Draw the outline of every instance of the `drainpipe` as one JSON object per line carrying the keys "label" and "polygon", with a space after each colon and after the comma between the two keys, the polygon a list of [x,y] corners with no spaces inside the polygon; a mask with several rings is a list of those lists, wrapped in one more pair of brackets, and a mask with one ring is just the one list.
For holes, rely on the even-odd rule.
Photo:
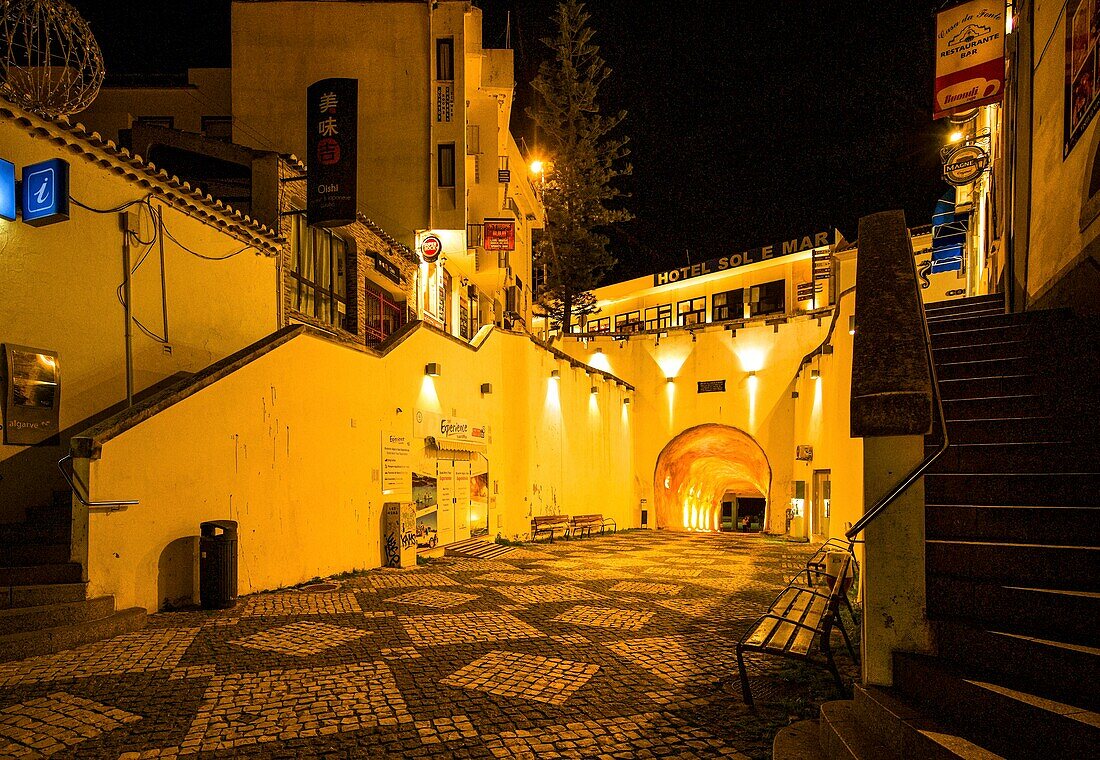
{"label": "drainpipe", "polygon": [[127,406],[133,406],[134,380],[133,345],[132,325],[133,321],[132,294],[132,276],[130,238],[135,222],[134,216],[128,210],[119,214],[120,227],[123,234],[123,264],[124,272],[123,291],[125,328],[124,332],[125,340],[125,362],[126,396]]}

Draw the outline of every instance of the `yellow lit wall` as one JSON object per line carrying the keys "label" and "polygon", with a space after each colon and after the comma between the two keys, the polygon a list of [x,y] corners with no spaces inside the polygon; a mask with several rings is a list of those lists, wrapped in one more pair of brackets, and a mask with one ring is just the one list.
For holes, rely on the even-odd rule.
{"label": "yellow lit wall", "polygon": [[[0,277],[5,291],[0,303],[0,341],[60,352],[62,446],[25,447],[0,444],[0,522],[21,521],[26,507],[49,502],[52,489],[65,487],[54,464],[68,450],[68,436],[86,427],[88,418],[125,401],[124,312],[117,291],[123,280],[122,237],[117,213],[95,214],[73,204],[69,221],[35,229],[19,221],[0,221]],[[246,247],[243,253],[221,262],[205,261],[183,251],[174,241],[166,241],[164,266],[170,351],[134,327],[135,388],[138,392],[181,371],[195,371],[269,333],[278,326],[276,260],[225,231],[157,201],[171,234],[191,249],[210,256],[222,256]],[[89,162],[82,153],[33,137],[11,119],[0,119],[1,155],[20,166],[57,156],[71,162],[70,193],[74,198],[95,208],[110,209],[149,194],[151,184],[116,161],[101,154],[100,159],[119,172]],[[133,275],[134,315],[155,334],[163,331],[160,251],[154,248]],[[148,214],[141,213],[140,237],[148,240],[152,231]],[[133,263],[137,262],[149,247],[133,245]],[[61,135],[59,128],[35,123],[49,134]]]}
{"label": "yellow lit wall", "polygon": [[[93,497],[138,498],[141,503],[122,512],[90,515],[89,540],[90,593],[114,593],[118,604],[158,608],[163,600],[190,593],[194,579],[163,568],[177,543],[196,535],[203,519],[234,519],[240,522],[240,593],[279,587],[349,569],[377,567],[382,559],[381,433],[391,430],[412,434],[415,409],[427,409],[489,425],[489,533],[513,537],[528,532],[532,514],[599,512],[616,519],[621,527],[633,526],[633,417],[623,411],[623,387],[599,379],[600,392],[591,394],[591,378],[523,336],[490,330],[478,349],[421,326],[382,359],[308,334],[296,338],[103,444],[102,457],[89,463]],[[426,378],[423,365],[428,361],[441,363],[440,377]],[[482,396],[480,385],[491,382],[494,392]],[[421,439],[417,458],[430,459]]]}

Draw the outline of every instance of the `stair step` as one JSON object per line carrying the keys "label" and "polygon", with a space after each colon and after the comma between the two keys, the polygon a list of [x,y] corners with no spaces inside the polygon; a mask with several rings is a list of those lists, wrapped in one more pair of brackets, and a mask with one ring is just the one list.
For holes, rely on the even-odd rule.
{"label": "stair step", "polygon": [[52,564],[29,566],[0,567],[0,587],[11,586],[23,586],[62,583],[78,583],[83,580],[81,564],[73,563]]}
{"label": "stair step", "polygon": [[46,505],[38,505],[27,508],[25,521],[32,524],[43,525],[71,525],[72,511],[71,503],[63,502]]}
{"label": "stair step", "polygon": [[991,305],[997,305],[1004,308],[1004,294],[998,293],[962,298],[957,298],[926,303],[925,308],[926,312],[935,312],[975,306],[987,307]]}
{"label": "stair step", "polygon": [[59,652],[74,647],[98,641],[141,629],[146,625],[147,613],[143,608],[131,608],[119,611],[107,617],[66,625],[14,634],[0,635],[0,662],[22,659],[29,657]]}
{"label": "stair step", "polygon": [[994,473],[1081,472],[1088,468],[1095,468],[1100,460],[1100,446],[1094,443],[1059,441],[1038,441],[1034,442],[977,444],[957,444],[952,442],[929,470],[934,473],[945,472],[980,471]]}
{"label": "stair step", "polygon": [[925,475],[925,498],[927,503],[1002,506],[1097,506],[1097,495],[1100,491],[1100,473],[1091,472],[1027,473],[942,472]]}
{"label": "stair step", "polygon": [[949,441],[953,443],[964,444],[1017,443],[1057,441],[1075,441],[1088,440],[1090,437],[1080,419],[1074,420],[1062,415],[1047,414],[1042,416],[1032,416],[992,419],[954,420],[948,426]]}
{"label": "stair step", "polygon": [[17,544],[0,544],[0,567],[48,565],[67,563],[71,556],[71,545],[67,542],[44,544],[33,543]]}
{"label": "stair step", "polygon": [[962,307],[955,309],[949,309],[935,310],[931,312],[926,311],[927,318],[930,325],[936,322],[965,317],[988,316],[993,316],[1005,314],[1003,305],[990,304],[992,305],[981,305],[969,307]]}
{"label": "stair step", "polygon": [[942,363],[954,363],[984,360],[1004,359],[1016,357],[1030,357],[1041,356],[1049,346],[1049,342],[1031,338],[1027,339],[988,341],[965,345],[951,346],[941,346],[933,345],[933,357],[938,366]]}
{"label": "stair step", "polygon": [[950,400],[995,398],[1022,395],[1032,395],[1058,392],[1057,385],[1052,378],[1036,374],[1025,374],[991,378],[961,378],[949,380],[941,380],[939,385],[941,396],[945,401]]}
{"label": "stair step", "polygon": [[51,544],[69,543],[71,539],[71,523],[56,525],[46,525],[26,523],[10,523],[8,524],[0,524],[0,552],[4,551],[4,546],[24,543]]}
{"label": "stair step", "polygon": [[1060,544],[1068,539],[1085,546],[1100,546],[1100,512],[1094,507],[1004,506],[942,504],[928,503],[926,507],[926,538],[936,540],[1006,542],[1026,544]]}
{"label": "stair step", "polygon": [[1037,360],[1030,355],[1020,355],[984,358],[979,354],[974,354],[969,358],[958,361],[947,361],[935,360],[936,372],[939,381],[969,378],[996,378],[1034,374],[1038,365]]}
{"label": "stair step", "polygon": [[78,623],[107,617],[114,613],[114,599],[110,596],[101,596],[96,598],[43,605],[0,610],[0,635],[18,633]]}
{"label": "stair step", "polygon": [[999,760],[1000,756],[939,725],[901,699],[893,689],[855,684],[853,705],[856,718],[865,729],[874,734],[890,753],[887,757],[902,758],[909,760],[956,760],[961,757],[970,760]]}
{"label": "stair step", "polygon": [[974,677],[931,656],[894,652],[894,683],[896,692],[922,710],[934,711],[938,720],[971,738],[979,744],[1008,758],[1081,758],[1093,756],[1100,741],[1100,716],[1088,711]]}
{"label": "stair step", "polygon": [[82,600],[86,598],[86,583],[59,583],[53,584],[0,586],[0,609],[9,609],[62,603]]}
{"label": "stair step", "polygon": [[974,330],[990,331],[995,330],[1004,330],[1008,332],[1016,332],[1021,327],[1024,332],[1031,330],[1053,331],[1058,324],[1068,322],[1074,318],[1071,310],[1062,308],[1013,313],[1002,313],[990,315],[935,315],[929,321],[929,329],[935,342],[945,335]]}
{"label": "stair step", "polygon": [[1100,619],[1100,593],[1033,587],[935,575],[930,573],[927,580],[927,602],[929,618],[936,620],[953,620],[980,624],[1000,631],[1055,638],[1062,641],[1100,647],[1100,635],[1095,622]]}
{"label": "stair step", "polygon": [[949,422],[964,420],[1010,418],[1042,415],[1049,412],[1051,408],[1050,396],[1033,394],[1027,395],[1020,394],[997,397],[992,395],[984,398],[943,398],[944,417]]}
{"label": "stair step", "polygon": [[1095,687],[1100,681],[1100,649],[1037,637],[995,631],[955,622],[940,621],[935,624],[937,649],[942,659],[973,673],[985,673],[999,682],[1044,695],[1081,708],[1096,711],[1100,706],[1100,696]]}
{"label": "stair step", "polygon": [[860,725],[856,717],[854,706],[851,700],[829,701],[821,705],[819,724],[819,742],[829,760],[869,760],[873,758],[885,758],[891,756],[887,747]]}
{"label": "stair step", "polygon": [[801,720],[786,726],[777,733],[773,742],[772,760],[827,760],[819,742],[819,727],[817,721],[807,720]]}
{"label": "stair step", "polygon": [[1094,592],[1100,589],[1100,548],[1093,547],[930,540],[926,542],[926,564],[929,575],[941,575],[1013,585]]}

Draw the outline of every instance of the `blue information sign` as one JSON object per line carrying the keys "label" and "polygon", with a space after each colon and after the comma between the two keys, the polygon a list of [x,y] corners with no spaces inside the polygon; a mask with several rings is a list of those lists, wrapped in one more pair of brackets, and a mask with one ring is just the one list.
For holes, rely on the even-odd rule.
{"label": "blue information sign", "polygon": [[16,220],[16,190],[15,167],[13,163],[4,159],[0,159],[0,218],[11,221]]}
{"label": "blue information sign", "polygon": [[22,181],[22,200],[23,222],[38,227],[69,219],[69,164],[63,159],[55,158],[24,167]]}

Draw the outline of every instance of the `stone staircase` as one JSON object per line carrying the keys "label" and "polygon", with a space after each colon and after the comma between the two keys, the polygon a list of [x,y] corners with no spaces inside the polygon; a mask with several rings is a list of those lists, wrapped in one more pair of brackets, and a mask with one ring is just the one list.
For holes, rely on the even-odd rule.
{"label": "stone staircase", "polygon": [[57,492],[53,503],[30,509],[23,523],[0,524],[0,662],[47,654],[139,629],[145,625],[146,610],[138,608],[116,611],[113,598],[108,596],[87,599],[81,564],[71,561],[71,504],[68,492]]}
{"label": "stone staircase", "polygon": [[791,725],[775,738],[775,758],[1100,758],[1100,510],[1100,448],[1097,444],[1100,360],[1098,324],[1061,310],[1006,314],[1000,295],[929,305],[927,311],[950,445],[925,478],[928,617],[933,627],[936,655],[895,652],[893,687],[855,687],[854,700],[825,703],[819,721]]}

